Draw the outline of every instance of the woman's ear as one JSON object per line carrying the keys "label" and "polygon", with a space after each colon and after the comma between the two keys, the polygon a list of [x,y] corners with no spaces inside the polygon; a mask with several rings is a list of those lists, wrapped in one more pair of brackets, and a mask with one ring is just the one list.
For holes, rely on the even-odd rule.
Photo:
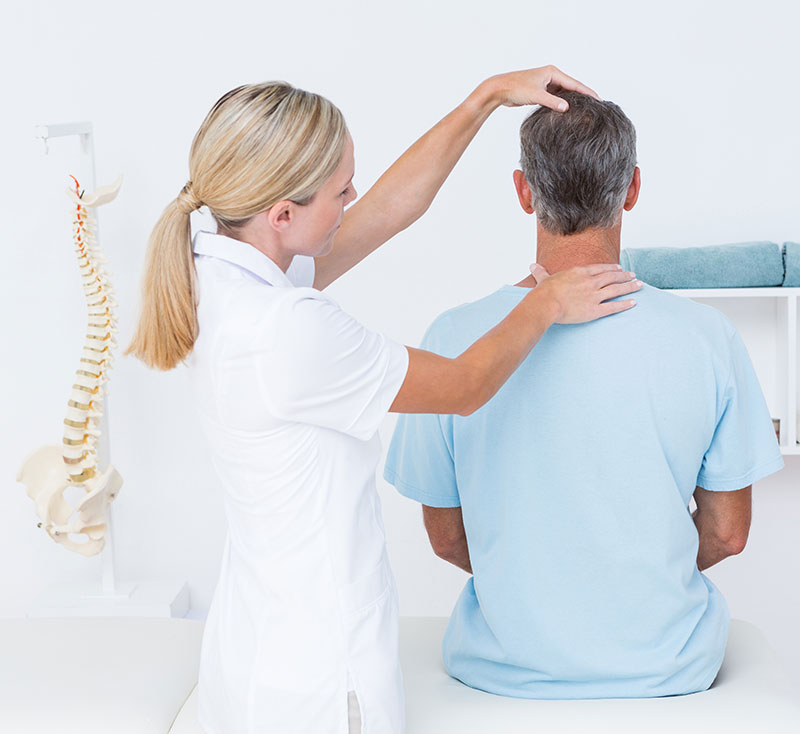
{"label": "woman's ear", "polygon": [[295,216],[295,203],[289,200],[283,200],[274,204],[266,213],[269,226],[274,230],[278,232],[284,232],[294,220]]}
{"label": "woman's ear", "polygon": [[535,211],[532,202],[532,194],[529,185],[521,169],[513,171],[513,178],[519,201],[522,208],[526,213],[531,214]]}

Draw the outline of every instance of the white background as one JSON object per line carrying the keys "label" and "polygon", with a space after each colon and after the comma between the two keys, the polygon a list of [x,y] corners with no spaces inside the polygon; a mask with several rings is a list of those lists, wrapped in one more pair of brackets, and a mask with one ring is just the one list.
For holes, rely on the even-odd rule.
{"label": "white background", "polygon": [[[356,187],[363,192],[412,141],[463,99],[480,80],[496,72],[554,63],[622,106],[637,127],[643,184],[639,204],[624,220],[623,247],[704,245],[753,240],[800,240],[797,31],[800,15],[795,2],[576,2],[326,2],[278,3],[230,1],[214,3],[27,2],[24,8],[3,12],[0,206],[3,225],[2,311],[5,426],[0,444],[2,533],[0,617],[22,616],[42,587],[53,581],[100,579],[100,561],[65,552],[37,530],[33,504],[14,477],[23,458],[39,445],[59,442],[64,409],[84,334],[85,309],[71,244],[67,173],[80,175],[77,139],[52,141],[48,157],[32,132],[36,124],[91,120],[95,125],[98,183],[126,174],[118,200],[100,210],[101,240],[109,257],[119,301],[120,353],[133,333],[146,238],[164,206],[175,197],[187,178],[190,140],[210,107],[226,91],[243,83],[279,78],[326,95],[343,109],[356,143]],[[526,110],[500,109],[487,122],[424,218],[329,289],[342,305],[369,325],[413,346],[438,312],[523,278],[535,254],[535,222],[519,210],[510,180],[518,158],[517,130]],[[119,357],[112,379],[110,405],[112,459],[126,482],[115,505],[118,578],[124,581],[155,578],[188,580],[194,617],[204,617],[213,592],[225,530],[220,491],[195,421],[185,373],[153,373],[132,359]],[[785,471],[756,485],[751,540],[743,555],[728,560],[710,573],[729,601],[733,615],[758,624],[790,666],[800,655],[797,525],[800,508],[800,458],[788,457]],[[378,479],[403,615],[447,615],[465,577],[431,555],[416,507]],[[769,309],[759,308],[742,327],[772,403],[775,379]],[[390,416],[381,430],[386,444],[395,420]]]}

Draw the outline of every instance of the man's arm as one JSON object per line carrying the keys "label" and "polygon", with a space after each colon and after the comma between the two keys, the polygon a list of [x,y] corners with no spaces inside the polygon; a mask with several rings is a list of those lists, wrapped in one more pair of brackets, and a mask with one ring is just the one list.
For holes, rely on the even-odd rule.
{"label": "man's arm", "polygon": [[463,522],[462,511],[460,507],[443,508],[436,508],[423,505],[423,514],[424,524],[432,547],[436,555],[470,574],[472,570],[466,536]]}
{"label": "man's arm", "polygon": [[730,556],[740,553],[746,545],[751,521],[751,486],[735,491],[709,491],[697,485],[694,495],[697,508],[692,515],[699,535],[699,547],[697,560],[698,570],[703,571]]}

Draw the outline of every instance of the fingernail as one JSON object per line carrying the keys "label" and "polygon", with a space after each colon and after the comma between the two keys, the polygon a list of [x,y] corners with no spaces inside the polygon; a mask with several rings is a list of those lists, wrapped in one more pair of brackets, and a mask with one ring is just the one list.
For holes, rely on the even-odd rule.
{"label": "fingernail", "polygon": [[627,273],[629,277],[634,278],[635,276],[635,272],[631,271],[627,271],[629,272]]}
{"label": "fingernail", "polygon": [[558,106],[558,110],[563,112],[566,111],[568,106],[567,103],[562,101]]}
{"label": "fingernail", "polygon": [[636,280],[634,285],[641,286],[643,285],[642,281],[638,280]]}

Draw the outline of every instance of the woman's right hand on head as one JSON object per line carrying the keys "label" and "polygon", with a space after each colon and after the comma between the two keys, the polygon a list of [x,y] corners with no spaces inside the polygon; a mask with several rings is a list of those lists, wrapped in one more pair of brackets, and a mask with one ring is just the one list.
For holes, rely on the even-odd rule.
{"label": "woman's right hand on head", "polygon": [[550,65],[542,67],[505,73],[490,77],[485,83],[489,84],[494,92],[495,98],[501,105],[512,107],[538,104],[562,112],[568,110],[568,103],[558,95],[559,91],[574,91],[591,96],[599,100],[601,99],[595,91],[563,72],[555,66]]}
{"label": "woman's right hand on head", "polygon": [[635,300],[609,301],[611,299],[630,294],[641,289],[642,285],[641,281],[635,280],[635,273],[621,270],[620,265],[610,264],[580,266],[565,270],[551,276],[545,269],[537,265],[531,266],[531,271],[537,282],[536,291],[542,289],[557,307],[557,315],[555,323],[565,324],[586,322],[627,310],[635,305]]}

